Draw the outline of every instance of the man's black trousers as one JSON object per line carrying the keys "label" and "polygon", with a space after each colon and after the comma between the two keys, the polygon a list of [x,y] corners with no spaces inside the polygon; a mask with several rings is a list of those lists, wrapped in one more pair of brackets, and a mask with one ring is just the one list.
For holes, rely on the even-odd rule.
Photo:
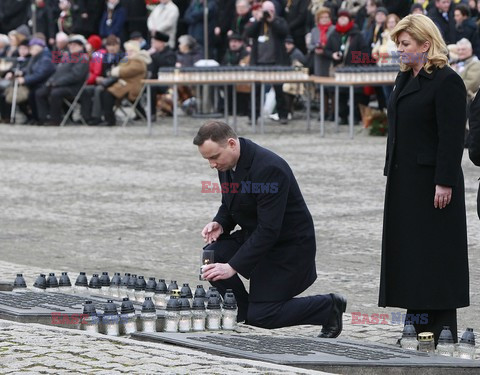
{"label": "man's black trousers", "polygon": [[[242,281],[237,274],[229,279],[211,282],[219,291],[223,297],[227,289],[232,289],[236,297],[238,306],[238,322],[244,321],[251,325],[270,329],[290,326],[307,324],[312,325],[323,325],[327,323],[332,307],[332,299],[330,295],[320,295],[304,297],[298,297],[283,301],[253,302],[249,302],[249,296]],[[216,241],[204,248],[214,250],[214,263],[227,263],[239,249],[243,243],[244,237],[242,231],[238,231],[228,235],[224,234]]]}

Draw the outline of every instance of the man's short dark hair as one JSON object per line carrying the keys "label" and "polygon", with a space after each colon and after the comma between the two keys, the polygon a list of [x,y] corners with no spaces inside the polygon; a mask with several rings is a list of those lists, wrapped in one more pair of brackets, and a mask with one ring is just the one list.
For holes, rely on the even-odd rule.
{"label": "man's short dark hair", "polygon": [[234,130],[228,125],[226,123],[219,121],[209,121],[202,125],[199,130],[192,143],[197,146],[201,146],[206,140],[210,140],[219,144],[224,144],[230,138],[238,139],[238,137]]}
{"label": "man's short dark hair", "polygon": [[466,17],[470,17],[470,10],[468,6],[464,4],[458,4],[457,6],[456,4],[455,10],[459,10],[462,15],[462,16]]}

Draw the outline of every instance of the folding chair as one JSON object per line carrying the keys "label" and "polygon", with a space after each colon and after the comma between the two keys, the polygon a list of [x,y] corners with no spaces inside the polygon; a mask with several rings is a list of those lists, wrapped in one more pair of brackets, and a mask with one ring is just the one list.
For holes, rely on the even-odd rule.
{"label": "folding chair", "polygon": [[[116,106],[115,111],[119,110],[123,113],[125,117],[122,126],[125,127],[129,121],[133,119],[132,113],[134,116],[135,114],[142,118],[143,121],[147,121],[145,117],[137,108],[138,103],[139,104],[141,99],[142,99],[145,92],[146,85],[143,84],[141,89],[134,102],[133,103],[128,100],[121,100],[119,104]],[[122,106],[125,104],[126,107],[133,109],[132,110],[131,114],[127,113]],[[151,77],[151,73],[148,69],[145,75],[145,79],[149,79]]]}
{"label": "folding chair", "polygon": [[[87,81],[86,80],[71,103],[67,98],[63,98],[63,102],[69,107],[67,112],[64,117],[60,125],[60,126],[64,126],[70,117],[77,106],[79,100],[85,89],[87,85]],[[87,124],[80,112],[79,116],[81,121],[83,125],[87,125]]]}

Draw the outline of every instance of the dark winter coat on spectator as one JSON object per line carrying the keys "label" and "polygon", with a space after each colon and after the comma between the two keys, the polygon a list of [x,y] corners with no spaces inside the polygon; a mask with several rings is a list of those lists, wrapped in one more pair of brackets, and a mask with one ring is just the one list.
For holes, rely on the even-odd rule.
{"label": "dark winter coat on spectator", "polygon": [[[192,36],[200,45],[204,45],[204,9],[203,2],[197,0],[193,0],[185,13],[184,17],[184,21],[188,24],[188,34]],[[216,25],[217,19],[217,6],[215,1],[209,0],[208,3],[208,29],[209,41],[213,40],[214,33],[214,29]]]}
{"label": "dark winter coat on spectator", "polygon": [[186,53],[177,52],[177,62],[181,64],[182,67],[190,67],[194,66],[195,63],[200,60],[203,59],[203,51],[201,47],[197,45],[194,49]]}
{"label": "dark winter coat on spectator", "polygon": [[126,38],[125,34],[126,10],[119,4],[113,9],[112,21],[110,25],[107,25],[108,14],[108,10],[104,11],[100,21],[99,31],[99,35],[103,38],[107,37],[111,34],[113,34],[120,38],[123,42]]}
{"label": "dark winter coat on spectator", "polygon": [[304,54],[297,48],[296,47],[291,51],[292,52],[288,54],[290,62],[290,65],[294,65],[295,62],[297,62],[304,66],[306,63],[306,58]]}
{"label": "dark winter coat on spectator", "polygon": [[326,31],[324,31],[326,35],[322,35],[318,26],[315,26],[311,31],[311,35],[310,44],[308,48],[313,57],[313,74],[320,76],[330,76],[330,67],[332,63],[331,58],[325,57],[324,53],[320,54],[315,53],[315,48],[318,46],[323,46],[323,50],[324,50],[326,43],[322,42],[326,36],[326,42],[335,29],[335,25],[330,25]]}
{"label": "dark winter coat on spectator", "polygon": [[[89,62],[85,53],[73,54],[68,53],[62,58],[60,55],[60,62],[57,66],[56,70],[52,76],[47,80],[47,86],[57,87],[66,86],[71,88],[72,93],[76,93],[81,87],[87,79],[89,72]],[[52,58],[53,62],[58,61],[58,56]]]}
{"label": "dark winter coat on spectator", "polygon": [[[350,65],[355,64],[355,60],[352,55],[352,51],[360,52],[364,53],[368,53],[368,47],[361,33],[355,24],[352,29],[346,33],[345,48],[343,63],[346,65]],[[335,61],[332,57],[333,53],[341,50],[342,42],[342,34],[335,29],[330,35],[327,41],[327,45],[325,47],[324,55],[328,58],[333,60],[334,67],[342,63],[342,61]],[[348,43],[348,48],[346,47]],[[361,56],[358,57],[361,59]]]}
{"label": "dark winter coat on spectator", "polygon": [[47,81],[50,76],[54,73],[56,68],[54,63],[52,61],[52,57],[51,53],[48,48],[45,48],[42,53],[32,57],[31,58],[26,67],[22,70],[25,81],[25,85],[31,89],[35,89]]}
{"label": "dark winter coat on spectator", "polygon": [[467,39],[471,42],[473,50],[474,55],[480,58],[480,37],[478,27],[473,19],[470,18],[463,21],[461,25],[456,27],[456,42],[463,38]]}
{"label": "dark winter coat on spectator", "polygon": [[145,0],[122,0],[121,4],[126,11],[127,18],[126,25],[126,35],[130,35],[134,31],[139,31],[145,39],[148,39],[147,19],[148,17],[147,11],[146,4]]}
{"label": "dark winter coat on spectator", "polygon": [[[285,39],[288,34],[288,24],[282,17],[275,16],[274,20],[267,24],[271,29],[275,47],[275,60],[278,65],[289,65],[289,59],[285,47]],[[246,28],[246,36],[253,39],[251,51],[250,65],[257,65],[259,44],[258,40],[259,36],[263,34],[265,21],[261,20],[262,21],[255,21]]]}
{"label": "dark winter coat on spectator", "polygon": [[15,29],[19,26],[27,23],[29,19],[30,11],[30,0],[2,0],[0,3],[0,32],[6,34],[10,31]]}
{"label": "dark winter coat on spectator", "polygon": [[[87,38],[93,34],[98,34],[100,20],[104,10],[105,6],[105,0],[76,0],[73,8],[74,22],[74,33],[81,34]],[[87,14],[87,18],[82,18],[81,15],[83,14]]]}
{"label": "dark winter coat on spectator", "polygon": [[310,1],[308,0],[292,0],[290,6],[286,8],[285,13],[285,18],[288,24],[289,29],[289,33],[293,38],[295,46],[300,49],[304,53],[306,53],[306,48],[305,37],[307,30],[308,9]]}
{"label": "dark winter coat on spectator", "polygon": [[233,51],[229,49],[228,48],[223,58],[221,63],[222,65],[233,66],[238,66],[241,60],[248,56],[248,52],[246,50],[245,46],[243,46],[237,51]]}
{"label": "dark winter coat on spectator", "polygon": [[[36,12],[36,28],[37,32],[41,32],[45,35],[47,42],[51,38],[55,38],[56,29],[56,25],[54,17],[54,4],[53,4],[51,0],[49,1],[45,1],[42,8],[37,5]],[[54,3],[58,7],[57,2]]]}
{"label": "dark winter coat on spectator", "polygon": [[240,16],[236,15],[233,19],[232,23],[230,26],[229,30],[234,31],[232,32],[238,34],[245,38],[245,30],[250,21],[250,20],[252,16],[251,12],[249,12],[243,16]]}
{"label": "dark winter coat on spectator", "polygon": [[389,13],[392,13],[397,15],[400,19],[406,16],[410,13],[410,8],[413,2],[412,0],[383,0],[383,4],[387,9]]}
{"label": "dark winter coat on spectator", "polygon": [[432,19],[432,21],[436,24],[439,29],[446,44],[452,44],[456,42],[456,32],[453,7],[453,2],[448,13],[448,21],[444,18],[441,12],[434,6],[428,13],[428,17]]}
{"label": "dark winter coat on spectator", "polygon": [[185,21],[183,17],[190,4],[190,0],[172,0],[177,6],[179,10],[179,18],[177,24],[177,34],[176,32],[177,37],[183,35],[188,34],[188,25]]}
{"label": "dark winter coat on spectator", "polygon": [[152,62],[149,66],[149,70],[151,73],[151,79],[158,79],[158,70],[163,67],[174,67],[176,62],[176,55],[174,51],[167,45],[162,52],[156,52],[151,55]]}

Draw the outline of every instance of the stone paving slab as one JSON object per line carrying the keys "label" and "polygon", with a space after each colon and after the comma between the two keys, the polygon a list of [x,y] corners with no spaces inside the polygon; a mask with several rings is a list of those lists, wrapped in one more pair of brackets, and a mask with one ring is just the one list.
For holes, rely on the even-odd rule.
{"label": "stone paving slab", "polygon": [[0,373],[5,374],[23,373],[30,371],[37,373],[68,373],[89,374],[103,371],[112,374],[122,373],[203,374],[224,374],[233,375],[238,373],[259,374],[322,374],[322,372],[301,369],[249,360],[227,358],[169,345],[139,342],[124,337],[112,338],[99,334],[88,334],[82,331],[42,326],[35,324],[22,324],[0,320]]}
{"label": "stone paving slab", "polygon": [[[63,128],[0,125],[0,276],[2,280],[13,280],[17,272],[24,272],[30,285],[38,273],[69,271],[72,282],[78,273],[129,272],[196,285],[202,242],[199,232],[216,212],[220,199],[218,194],[201,194],[201,180],[217,181],[216,173],[210,169],[192,144],[192,138],[202,121],[181,117],[179,137],[172,136],[171,119],[162,119],[155,124],[153,136],[148,137],[144,126],[105,128],[70,126]],[[405,313],[403,309],[377,308],[380,263],[382,222],[385,179],[382,174],[385,152],[385,137],[368,137],[361,128],[356,128],[355,140],[348,139],[348,128],[340,125],[340,133],[335,133],[333,124],[327,124],[326,138],[319,137],[317,121],[312,123],[312,132],[306,132],[304,121],[293,121],[286,127],[267,121],[266,134],[253,134],[243,118],[239,118],[238,133],[280,154],[292,167],[313,217],[317,236],[317,280],[305,294],[339,292],[347,295],[348,303],[343,335],[347,338],[375,340],[392,345],[400,335],[402,325],[392,324],[392,313]],[[463,159],[465,178],[469,249],[471,306],[458,311],[460,332],[468,326],[479,332],[480,324],[477,317],[480,306],[480,240],[479,221],[476,215],[476,195],[480,170],[471,163],[466,152]],[[352,312],[367,314],[389,314],[389,325],[373,325],[352,324]],[[317,335],[320,328],[302,326],[264,332],[274,334]]]}

